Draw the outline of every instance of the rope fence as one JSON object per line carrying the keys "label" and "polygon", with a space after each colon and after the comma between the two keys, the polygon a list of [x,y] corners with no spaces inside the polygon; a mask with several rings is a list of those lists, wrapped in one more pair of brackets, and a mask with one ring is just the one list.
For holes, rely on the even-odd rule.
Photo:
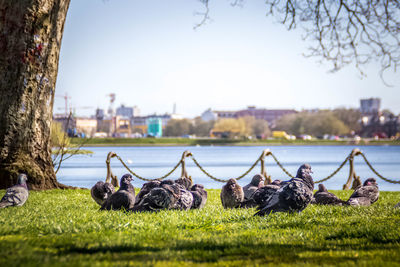
{"label": "rope fence", "polygon": [[[185,160],[189,156],[194,163],[206,176],[215,181],[220,182],[227,182],[228,180],[218,178],[209,173],[189,151],[183,152],[181,160],[167,173],[159,178],[149,179],[142,177],[135,172],[124,162],[122,158],[112,151],[108,154],[106,162],[108,170],[110,172],[110,159],[115,156],[121,163],[131,174],[137,178],[145,181],[162,180],[168,177],[180,167],[182,168],[181,176],[188,176],[186,169]],[[360,178],[356,174],[354,168],[354,158],[359,155],[362,157],[367,165],[378,177],[387,182],[395,184],[400,184],[400,181],[387,178],[381,175],[372,165],[367,159],[365,155],[358,148],[354,148],[351,152],[338,167],[338,168],[325,178],[313,182],[317,184],[324,182],[330,179],[334,176],[349,162],[350,166],[350,171],[348,179],[346,183],[343,187],[343,189],[349,189],[352,181],[353,181],[353,188],[360,184]],[[295,178],[281,163],[277,158],[269,149],[265,149],[255,162],[254,162],[250,168],[241,175],[235,178],[236,180],[240,180],[250,173],[255,168],[260,161],[261,165],[261,172],[270,184],[271,181],[265,170],[265,158],[270,156],[285,174],[291,178]]]}

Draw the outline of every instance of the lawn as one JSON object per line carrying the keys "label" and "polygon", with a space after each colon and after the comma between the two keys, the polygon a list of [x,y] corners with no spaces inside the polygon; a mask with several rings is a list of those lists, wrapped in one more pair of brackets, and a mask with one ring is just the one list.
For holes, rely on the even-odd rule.
{"label": "lawn", "polygon": [[[217,265],[232,266],[255,265],[326,265],[381,266],[400,265],[400,210],[393,207],[400,199],[400,192],[382,192],[379,201],[370,207],[345,207],[309,206],[300,214],[273,214],[267,217],[253,217],[254,209],[223,210],[219,197],[220,190],[208,190],[209,198],[206,206],[203,210],[180,211],[163,211],[155,214],[147,213],[138,214],[119,211],[98,211],[98,205],[90,198],[90,190],[56,190],[33,192],[24,206],[0,210],[0,266],[102,266],[117,265],[148,266]],[[343,198],[347,198],[352,191],[333,191]],[[0,194],[4,194],[4,190],[0,190]]]}

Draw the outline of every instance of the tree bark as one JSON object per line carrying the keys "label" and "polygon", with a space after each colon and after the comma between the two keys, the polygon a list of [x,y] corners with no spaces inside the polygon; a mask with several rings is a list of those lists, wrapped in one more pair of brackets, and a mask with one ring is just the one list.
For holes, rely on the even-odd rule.
{"label": "tree bark", "polygon": [[64,25],[70,0],[0,0],[0,188],[6,188],[16,183],[18,173],[22,172],[28,174],[28,184],[31,189],[42,189],[65,188],[65,186],[57,182],[51,158],[50,133],[54,97],[60,49]]}

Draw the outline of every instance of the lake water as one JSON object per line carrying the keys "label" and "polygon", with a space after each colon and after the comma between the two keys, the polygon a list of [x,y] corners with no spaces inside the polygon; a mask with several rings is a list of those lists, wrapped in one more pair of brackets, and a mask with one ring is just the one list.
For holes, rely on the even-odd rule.
{"label": "lake water", "polygon": [[[158,178],[169,172],[177,163],[185,150],[189,150],[206,171],[218,178],[225,179],[234,178],[239,176],[249,169],[258,158],[264,149],[269,148],[287,170],[294,175],[301,164],[308,163],[312,166],[314,180],[318,180],[331,174],[345,159],[354,147],[350,146],[275,146],[271,147],[251,146],[205,146],[203,147],[93,147],[83,148],[94,152],[92,156],[82,155],[75,156],[64,162],[57,175],[58,181],[68,185],[89,188],[99,181],[104,181],[106,176],[106,167],[105,162],[108,152],[114,151],[126,162],[131,169],[139,175],[151,179]],[[400,181],[400,146],[366,146],[360,148],[377,171],[387,178]],[[380,189],[387,191],[400,191],[400,184],[392,184],[384,181],[376,176],[365,163],[361,156],[357,156],[354,161],[356,173],[363,180],[369,177],[377,178]],[[223,184],[210,179],[197,168],[191,158],[186,158],[188,172],[196,183],[202,184],[207,188],[221,188]],[[347,180],[349,173],[349,165],[348,163],[333,177],[324,183],[328,189],[340,189]],[[275,163],[271,157],[266,157],[266,172],[274,179],[288,180],[289,178]],[[114,157],[111,161],[112,172],[119,177],[128,172],[125,167]],[[258,165],[244,178],[239,182],[242,186],[248,183],[255,174],[260,172],[260,165]],[[145,182],[134,177],[133,185],[138,188]],[[180,176],[180,167],[168,178],[175,179]]]}

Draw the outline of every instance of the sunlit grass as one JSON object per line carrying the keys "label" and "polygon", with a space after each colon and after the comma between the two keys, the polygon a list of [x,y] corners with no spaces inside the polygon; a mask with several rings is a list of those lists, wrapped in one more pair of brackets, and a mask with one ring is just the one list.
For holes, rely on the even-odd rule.
{"label": "sunlit grass", "polygon": [[[400,192],[382,192],[380,200],[371,207],[338,207],[310,206],[300,214],[274,214],[264,218],[254,217],[255,209],[223,210],[219,197],[219,190],[208,190],[209,198],[206,207],[202,210],[180,211],[163,211],[156,214],[147,213],[137,214],[120,211],[98,211],[98,205],[91,199],[89,190],[51,190],[53,191],[32,192],[27,202],[23,207],[0,210],[0,266],[33,265],[81,266],[86,265],[157,265],[161,266],[193,264],[206,265],[230,265],[235,266],[264,264],[279,265],[306,264],[386,266],[400,264],[400,209],[395,209],[394,205],[400,201]],[[335,191],[341,198],[347,198],[351,191]]]}

